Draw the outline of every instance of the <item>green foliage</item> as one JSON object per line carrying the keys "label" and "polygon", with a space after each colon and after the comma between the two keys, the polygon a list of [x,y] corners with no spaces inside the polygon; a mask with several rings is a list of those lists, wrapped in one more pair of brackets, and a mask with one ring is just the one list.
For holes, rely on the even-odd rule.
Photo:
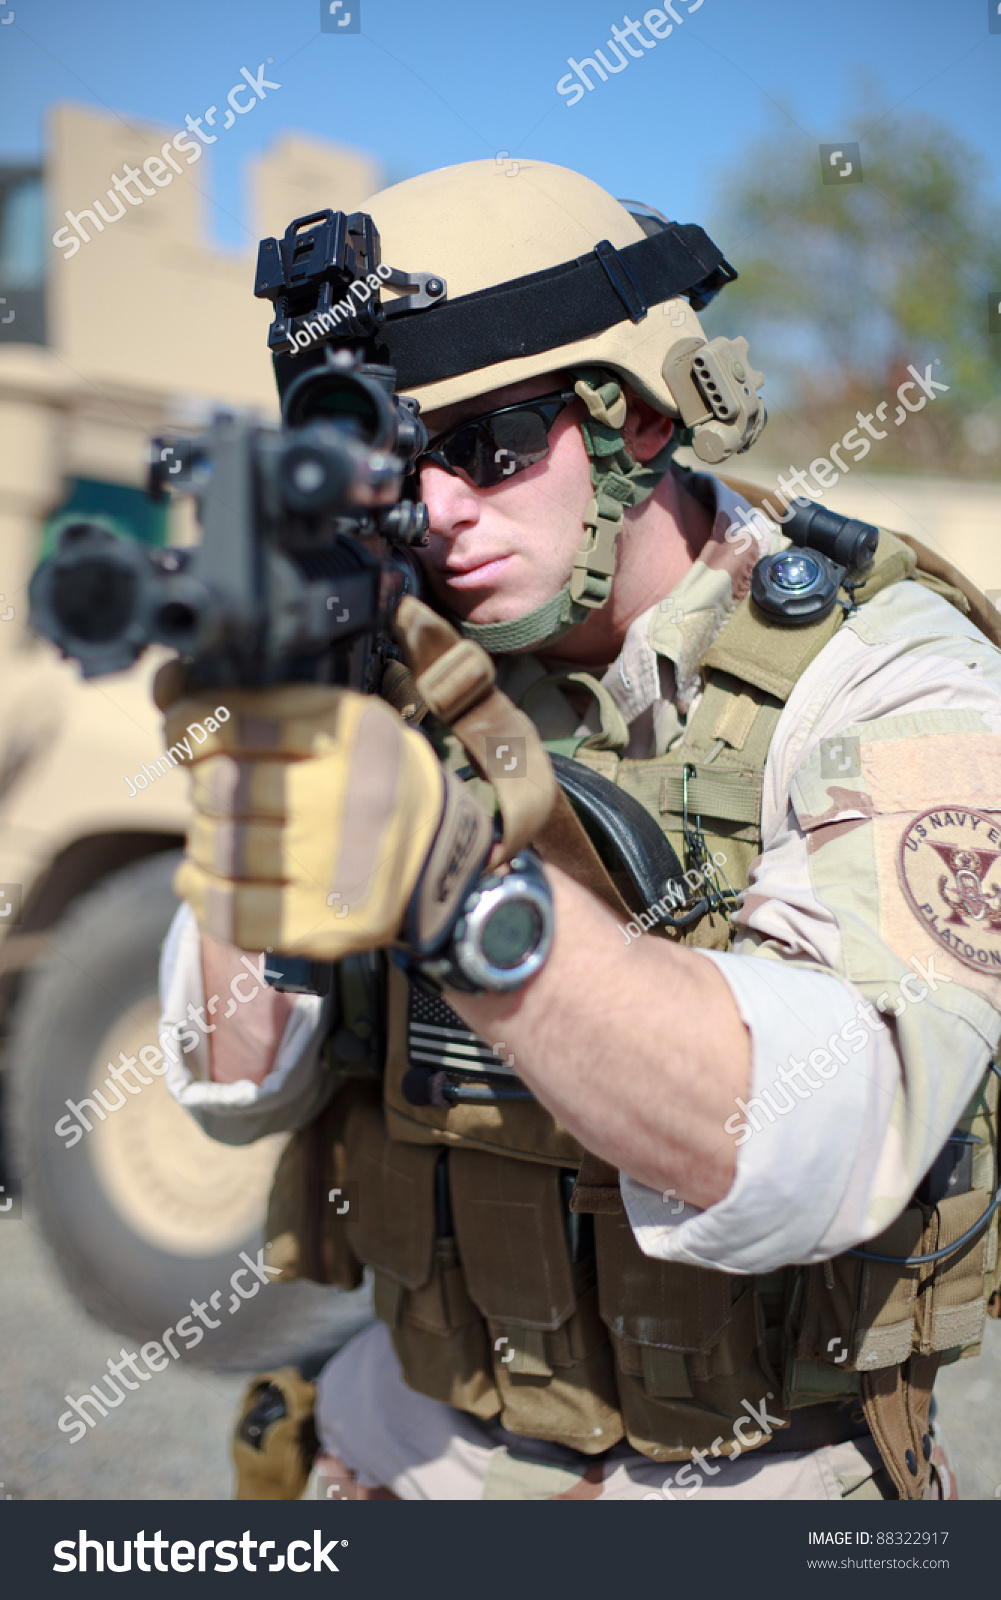
{"label": "green foliage", "polygon": [[710,331],[743,331],[751,342],[751,358],[767,372],[770,392],[789,408],[822,409],[872,396],[887,397],[906,374],[906,366],[940,359],[936,374],[950,382],[950,396],[936,409],[936,430],[948,419],[955,434],[963,415],[992,409],[998,402],[1001,361],[988,336],[988,294],[1001,286],[1001,216],[985,195],[985,160],[948,127],[922,112],[879,112],[870,104],[849,117],[845,137],[860,141],[864,180],[860,184],[823,184],[818,146],[787,117],[777,115],[775,127],[746,149],[739,168],[720,195],[715,236],[741,275],[706,315]]}

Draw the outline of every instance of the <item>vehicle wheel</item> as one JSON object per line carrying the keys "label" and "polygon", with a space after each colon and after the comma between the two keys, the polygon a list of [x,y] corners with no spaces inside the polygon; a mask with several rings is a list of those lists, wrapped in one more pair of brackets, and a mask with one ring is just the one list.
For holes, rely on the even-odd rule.
{"label": "vehicle wheel", "polygon": [[348,1293],[306,1283],[264,1285],[254,1298],[237,1303],[228,1283],[243,1250],[257,1258],[272,1173],[286,1138],[281,1134],[238,1148],[212,1141],[169,1095],[162,1076],[104,1116],[84,1107],[91,1128],[70,1147],[54,1127],[75,1106],[103,1086],[111,1063],[157,1041],[159,950],[177,906],[170,884],[180,856],[172,852],[131,864],[79,899],[51,935],[50,953],[34,968],[18,1006],[8,1061],[15,1104],[14,1157],[28,1207],[35,1210],[67,1280],[90,1313],[133,1339],[154,1340],[191,1310],[190,1299],[208,1303],[219,1290],[210,1315],[222,1321],[187,1358],[195,1362],[240,1369],[295,1359],[336,1347],[371,1318],[366,1291]]}

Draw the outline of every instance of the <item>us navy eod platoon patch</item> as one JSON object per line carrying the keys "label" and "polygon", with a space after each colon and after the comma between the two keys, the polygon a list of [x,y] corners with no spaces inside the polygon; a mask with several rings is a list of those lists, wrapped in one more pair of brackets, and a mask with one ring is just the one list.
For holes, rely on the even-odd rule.
{"label": "us navy eod platoon patch", "polygon": [[915,913],[934,937],[960,961],[973,969],[1001,972],[1001,829],[988,817],[967,807],[953,806],[926,811],[910,823],[901,841],[898,869],[903,889]]}

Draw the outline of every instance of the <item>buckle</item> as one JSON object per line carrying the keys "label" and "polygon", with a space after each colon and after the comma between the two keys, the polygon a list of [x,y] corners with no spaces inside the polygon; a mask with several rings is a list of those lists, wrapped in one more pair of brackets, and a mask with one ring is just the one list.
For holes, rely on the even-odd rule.
{"label": "buckle", "polygon": [[632,321],[637,323],[647,316],[649,308],[639,284],[630,268],[608,240],[601,240],[595,246],[594,253],[605,272],[613,289],[623,304]]}
{"label": "buckle", "polygon": [[479,645],[468,639],[461,639],[451,646],[416,679],[416,686],[419,694],[433,714],[450,725],[480,701],[496,684],[496,672],[490,657]]}
{"label": "buckle", "polygon": [[573,601],[584,606],[597,607],[605,603],[610,592],[616,557],[616,541],[622,526],[622,520],[613,521],[599,515],[596,498],[592,497],[583,515],[585,531],[574,559],[570,583],[570,594]]}

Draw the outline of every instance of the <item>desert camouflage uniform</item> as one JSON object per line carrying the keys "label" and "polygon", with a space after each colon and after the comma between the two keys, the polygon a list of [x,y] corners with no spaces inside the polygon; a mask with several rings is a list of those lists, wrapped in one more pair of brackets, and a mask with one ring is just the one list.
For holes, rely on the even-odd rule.
{"label": "desert camouflage uniform", "polygon": [[[654,1193],[623,1173],[620,1191],[635,1238],[646,1257],[764,1278],[791,1264],[823,1263],[885,1230],[899,1214],[982,1084],[1001,1031],[1001,784],[1001,654],[940,593],[906,580],[891,585],[852,613],[797,680],[777,720],[764,769],[760,839],[729,951],[703,950],[726,978],[752,1041],[752,1087],[727,1125],[738,1137],[737,1174],[729,1195],[704,1211]],[[889,1493],[869,1438],[797,1452],[729,1453],[698,1472],[650,1460],[624,1443],[591,1460],[561,1445],[519,1438],[402,1386],[386,1331],[380,1325],[361,1334],[329,1363],[319,1381],[318,1430],[352,1494],[376,1485],[404,1498],[712,1497],[819,1498]],[[760,544],[732,539],[738,500],[724,485],[705,479],[717,503],[712,538],[677,588],[631,625],[619,658],[604,675],[604,721],[625,723],[625,757],[640,761],[672,751],[699,710],[704,659],[747,589],[753,562],[784,541],[762,525]],[[212,1136],[237,1144],[309,1122],[333,1087],[318,1056],[325,1029],[324,1003],[308,995],[299,1000],[266,1083],[212,1084],[200,1047],[173,1071],[170,1087]],[[168,1025],[202,1000],[197,928],[182,907],[165,949],[164,1008]],[[954,1352],[979,1338],[984,1300],[979,1290],[935,1310],[934,1349]],[[900,1325],[880,1326],[878,1316],[859,1330],[845,1373],[905,1358]],[[584,725],[558,689],[543,687],[530,712],[545,740],[599,727],[597,706]],[[838,1345],[799,1353],[798,1405],[830,1398]],[[545,671],[533,657],[502,660],[499,684],[516,702]],[[974,1156],[973,1187],[994,1189],[994,1150],[986,1140]],[[981,1280],[996,1271],[992,1230],[980,1261]],[[589,763],[613,775],[617,757],[594,752]],[[748,1393],[752,1412],[767,1396]],[[780,1416],[783,1396],[767,1395]]]}

